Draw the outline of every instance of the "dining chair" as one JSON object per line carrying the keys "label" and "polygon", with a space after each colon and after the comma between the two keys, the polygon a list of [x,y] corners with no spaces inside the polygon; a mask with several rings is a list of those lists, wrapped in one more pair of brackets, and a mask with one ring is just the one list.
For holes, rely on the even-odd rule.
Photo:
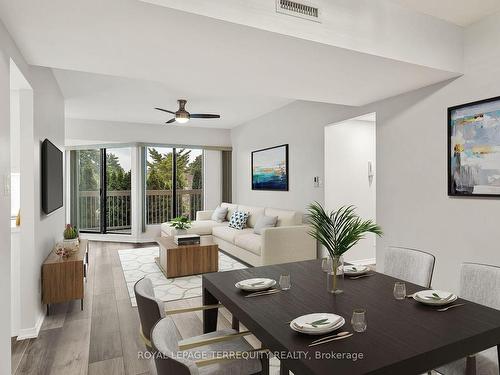
{"label": "dining chair", "polygon": [[[463,263],[461,268],[460,285],[460,297],[470,301],[500,310],[500,267],[489,265],[474,263]],[[499,365],[500,353],[500,345],[498,345],[476,354],[448,364],[435,370],[445,375],[466,374],[493,375],[499,375],[500,371]]]}
{"label": "dining chair", "polygon": [[147,348],[151,350],[150,332],[154,325],[165,316],[165,309],[164,302],[156,299],[154,293],[152,281],[148,278],[144,277],[137,281],[134,285],[134,292],[136,299],[140,321],[141,326],[139,332],[139,333]]}
{"label": "dining chair", "polygon": [[396,278],[429,288],[431,284],[435,262],[435,257],[431,254],[420,250],[402,247],[391,246],[386,249],[383,262],[383,273]]}
{"label": "dining chair", "polygon": [[143,277],[134,284],[134,291],[136,299],[141,326],[140,328],[139,333],[147,348],[152,350],[150,338],[151,330],[156,323],[167,315],[198,311],[208,309],[218,308],[223,306],[219,304],[215,305],[208,305],[185,308],[180,309],[168,310],[165,307],[165,302],[155,298],[154,290],[152,282],[149,278]]}
{"label": "dining chair", "polygon": [[255,349],[242,337],[252,333],[247,331],[241,332],[231,329],[216,331],[182,340],[178,339],[177,332],[174,322],[170,316],[166,316],[155,324],[151,333],[151,340],[154,351],[154,359],[158,375],[247,375],[254,374],[269,375],[269,360],[265,349]]}

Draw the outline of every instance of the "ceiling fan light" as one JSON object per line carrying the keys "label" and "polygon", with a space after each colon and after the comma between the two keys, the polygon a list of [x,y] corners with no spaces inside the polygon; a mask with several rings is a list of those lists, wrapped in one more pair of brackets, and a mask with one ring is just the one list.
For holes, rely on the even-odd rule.
{"label": "ceiling fan light", "polygon": [[180,123],[181,124],[188,122],[190,118],[190,116],[188,112],[179,110],[179,111],[176,112],[175,116],[176,122]]}

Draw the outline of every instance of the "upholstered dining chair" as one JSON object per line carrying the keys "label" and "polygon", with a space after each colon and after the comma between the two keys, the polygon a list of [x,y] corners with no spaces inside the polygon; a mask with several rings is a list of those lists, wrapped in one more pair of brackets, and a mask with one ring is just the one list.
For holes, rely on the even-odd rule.
{"label": "upholstered dining chair", "polygon": [[[462,263],[460,279],[460,297],[486,306],[500,310],[500,267],[474,263]],[[498,345],[476,354],[448,364],[437,369],[438,372],[445,375],[462,375],[470,373],[475,373],[479,375],[499,375],[500,345]]]}
{"label": "upholstered dining chair", "polygon": [[154,290],[152,282],[149,278],[142,278],[134,284],[134,291],[136,299],[141,326],[139,333],[148,350],[152,350],[150,334],[153,327],[158,321],[168,315],[202,310],[210,308],[218,308],[222,305],[214,305],[194,307],[174,310],[165,310],[165,302],[164,302],[155,298]]}
{"label": "upholstered dining chair", "polygon": [[151,333],[151,340],[154,351],[154,357],[158,375],[245,375],[256,374],[269,375],[269,362],[266,349],[255,350],[243,337],[251,332],[238,332],[232,329],[227,329],[209,333],[183,340],[178,340],[177,331],[171,316],[167,316],[156,323]]}
{"label": "upholstered dining chair", "polygon": [[393,277],[425,287],[430,287],[435,263],[435,257],[431,254],[420,250],[402,247],[391,246],[386,249],[383,262],[383,273]]}
{"label": "upholstered dining chair", "polygon": [[136,299],[141,326],[139,333],[145,344],[148,349],[152,350],[150,339],[150,333],[154,325],[165,316],[165,309],[164,302],[156,299],[154,293],[152,282],[149,278],[142,278],[136,282],[134,286],[134,292]]}

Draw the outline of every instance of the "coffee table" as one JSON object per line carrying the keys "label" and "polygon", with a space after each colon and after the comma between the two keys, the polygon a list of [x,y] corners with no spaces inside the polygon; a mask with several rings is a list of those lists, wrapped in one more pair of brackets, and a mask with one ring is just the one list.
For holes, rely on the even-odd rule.
{"label": "coffee table", "polygon": [[213,240],[211,236],[202,236],[200,240],[200,244],[194,245],[184,245],[180,246],[175,244],[173,236],[163,237],[156,238],[156,242],[160,245],[159,257],[154,259],[166,277],[171,278],[214,272],[218,272],[218,245]]}

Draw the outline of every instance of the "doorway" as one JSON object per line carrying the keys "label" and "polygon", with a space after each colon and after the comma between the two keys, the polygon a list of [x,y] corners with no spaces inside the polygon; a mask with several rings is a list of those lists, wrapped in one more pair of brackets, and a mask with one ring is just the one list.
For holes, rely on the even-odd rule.
{"label": "doorway", "polygon": [[[364,219],[376,220],[376,113],[365,115],[338,123],[331,124],[325,127],[325,205],[328,211],[335,210],[342,206],[349,205],[356,205],[356,212]],[[370,233],[365,239],[361,241],[344,256],[346,261],[362,264],[374,264],[376,255],[376,237]]]}
{"label": "doorway", "polygon": [[10,59],[10,173],[9,180],[11,239],[10,244],[11,255],[10,259],[11,265],[11,289],[10,293],[11,309],[11,337],[20,336],[24,325],[23,318],[26,307],[26,296],[21,294],[26,276],[25,268],[29,269],[28,261],[21,261],[26,249],[34,248],[34,179],[33,172],[34,168],[33,157],[29,158],[29,152],[21,152],[33,148],[33,89],[14,61]]}

